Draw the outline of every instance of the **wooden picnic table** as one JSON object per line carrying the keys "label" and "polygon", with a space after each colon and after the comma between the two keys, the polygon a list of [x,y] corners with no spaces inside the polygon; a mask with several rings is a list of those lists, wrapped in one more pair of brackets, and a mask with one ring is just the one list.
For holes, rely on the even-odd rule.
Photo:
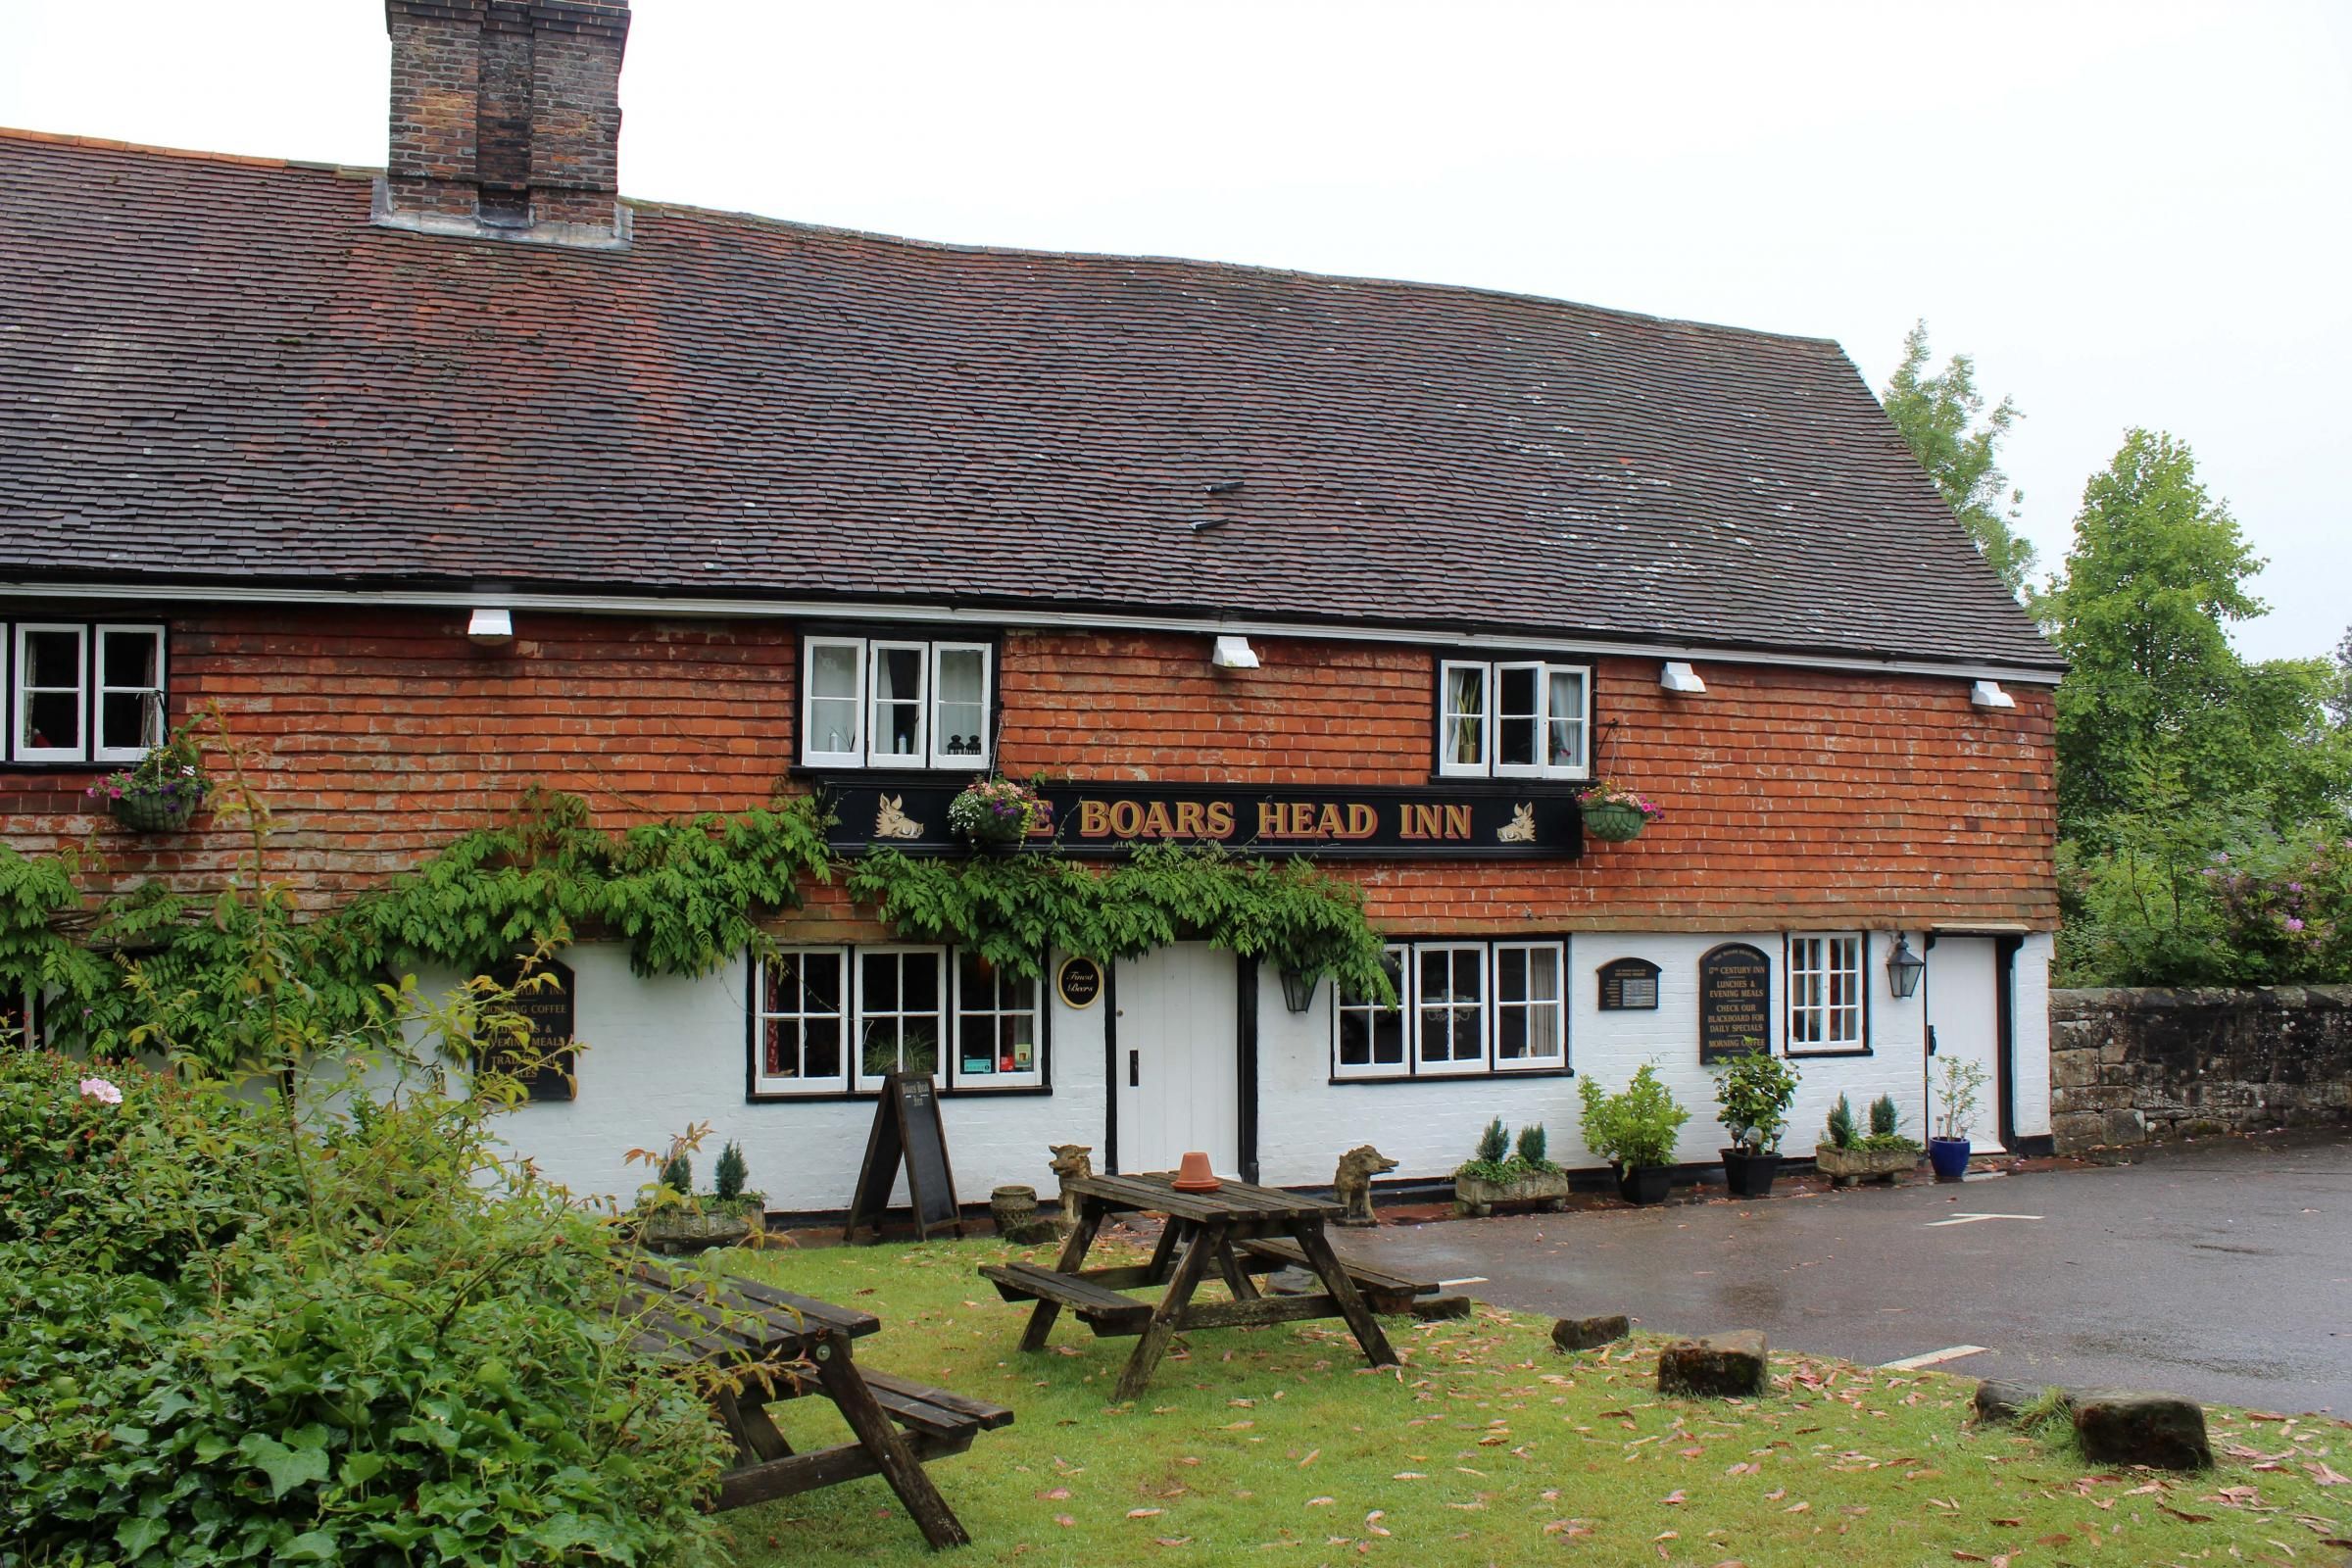
{"label": "wooden picnic table", "polygon": [[[1438,1287],[1339,1260],[1326,1235],[1327,1221],[1341,1211],[1336,1203],[1232,1180],[1207,1193],[1177,1191],[1171,1173],[1072,1178],[1064,1191],[1078,1201],[1072,1228],[1054,1269],[1027,1263],[984,1265],[980,1271],[1007,1301],[1036,1301],[1019,1348],[1040,1351],[1059,1312],[1066,1307],[1099,1336],[1141,1336],[1115,1390],[1118,1400],[1134,1399],[1145,1387],[1176,1333],[1337,1317],[1346,1321],[1371,1366],[1395,1365],[1396,1359],[1374,1311],[1404,1311]],[[1156,1212],[1166,1221],[1152,1260],[1142,1265],[1085,1268],[1083,1262],[1104,1220],[1119,1212]],[[1322,1290],[1298,1296],[1261,1296],[1252,1276],[1292,1265],[1315,1274]],[[1230,1301],[1194,1302],[1195,1292],[1213,1264],[1233,1295]],[[1119,1293],[1145,1287],[1164,1287],[1157,1304]]]}
{"label": "wooden picnic table", "polygon": [[[728,1377],[712,1384],[712,1407],[738,1446],[738,1464],[723,1474],[711,1509],[721,1512],[878,1473],[884,1476],[934,1548],[969,1544],[969,1537],[923,1468],[925,1462],[968,1449],[978,1433],[1010,1424],[1010,1410],[857,1365],[851,1344],[882,1327],[874,1315],[738,1278],[714,1285],[641,1259],[632,1262],[624,1279],[618,1311],[635,1323],[634,1345],[666,1361],[699,1361]],[[764,1405],[812,1394],[830,1398],[857,1441],[797,1454],[765,1411]]]}

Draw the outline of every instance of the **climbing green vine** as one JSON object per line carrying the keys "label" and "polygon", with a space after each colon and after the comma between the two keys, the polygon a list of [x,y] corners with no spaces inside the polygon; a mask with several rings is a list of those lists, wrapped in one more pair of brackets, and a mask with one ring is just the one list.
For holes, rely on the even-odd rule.
{"label": "climbing green vine", "polygon": [[[830,881],[837,868],[826,847],[824,808],[809,796],[735,815],[704,814],[611,832],[594,827],[583,800],[534,788],[504,820],[461,837],[412,870],[313,918],[302,918],[284,887],[267,878],[268,808],[248,792],[220,813],[247,821],[255,844],[247,869],[217,895],[193,899],[154,882],[87,904],[77,884],[100,864],[78,850],[32,858],[0,845],[0,982],[11,995],[38,994],[52,1042],[104,1056],[172,1047],[219,1069],[284,1056],[288,1040],[327,1041],[396,1026],[399,977],[424,967],[486,973],[522,952],[596,935],[625,940],[639,974],[702,975],[765,941],[763,922],[799,905],[804,880]],[[1327,974],[1359,993],[1391,995],[1359,888],[1299,861],[1277,865],[1207,848],[1142,847],[1130,860],[1099,870],[1045,855],[923,860],[877,849],[845,866],[847,890],[906,940],[955,943],[1033,976],[1054,949],[1110,960],[1182,940],[1201,940],[1295,971]],[[255,1003],[257,960],[285,978],[265,1018]]]}
{"label": "climbing green vine", "polygon": [[915,859],[888,847],[870,850],[855,863],[844,883],[853,896],[874,906],[882,921],[909,940],[952,943],[1034,976],[1046,952],[1058,950],[1109,961],[1188,939],[1201,940],[1298,972],[1333,975],[1350,991],[1394,998],[1382,965],[1383,941],[1366,920],[1360,888],[1299,860],[1279,864],[1234,857],[1220,848],[1140,846],[1130,859],[1098,871],[1054,856],[981,857],[966,860]]}

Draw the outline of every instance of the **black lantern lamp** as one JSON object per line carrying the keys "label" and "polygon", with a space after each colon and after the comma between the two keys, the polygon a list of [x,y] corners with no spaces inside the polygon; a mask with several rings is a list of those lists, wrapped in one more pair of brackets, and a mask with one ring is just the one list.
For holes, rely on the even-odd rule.
{"label": "black lantern lamp", "polygon": [[1298,971],[1286,968],[1281,971],[1281,985],[1289,1011],[1295,1014],[1305,1013],[1311,1009],[1321,976],[1317,971]]}
{"label": "black lantern lamp", "polygon": [[1911,950],[1904,935],[1898,931],[1893,949],[1887,956],[1886,966],[1891,994],[1899,1000],[1915,996],[1927,961]]}

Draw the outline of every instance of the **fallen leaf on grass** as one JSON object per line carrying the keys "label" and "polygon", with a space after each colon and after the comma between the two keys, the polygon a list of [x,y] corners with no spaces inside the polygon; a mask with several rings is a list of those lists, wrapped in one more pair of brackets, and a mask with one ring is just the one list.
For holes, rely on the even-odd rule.
{"label": "fallen leaf on grass", "polygon": [[2159,1511],[2188,1523],[2197,1524],[2211,1522],[2214,1516],[2185,1511],[2162,1502],[2156,1504]]}
{"label": "fallen leaf on grass", "polygon": [[1684,1491],[1678,1489],[1659,1500],[1665,1505],[1681,1505],[1687,1500]]}
{"label": "fallen leaf on grass", "polygon": [[1317,1496],[1307,1500],[1305,1506],[1313,1507],[1333,1505],[1336,1501],[1332,1496]]}
{"label": "fallen leaf on grass", "polygon": [[1311,1464],[1319,1457],[1320,1449],[1316,1448],[1308,1451],[1306,1455],[1298,1461],[1298,1467],[1303,1468]]}
{"label": "fallen leaf on grass", "polygon": [[1073,1528],[1076,1522],[1069,1514],[1057,1514],[1053,1517],[1053,1521],[1058,1526],[1065,1528]]}
{"label": "fallen leaf on grass", "polygon": [[1156,1544],[1165,1547],[1173,1547],[1182,1546],[1190,1544],[1192,1537],[1158,1537],[1154,1539]]}
{"label": "fallen leaf on grass", "polygon": [[1428,1478],[1425,1473],[1406,1471],[1396,1473],[1393,1479],[1399,1481],[1416,1481]]}
{"label": "fallen leaf on grass", "polygon": [[2352,1485],[2352,1477],[2347,1477],[2335,1471],[2324,1462],[2307,1463],[2305,1467],[2312,1475],[2319,1486]]}
{"label": "fallen leaf on grass", "polygon": [[1784,1511],[1791,1513],[1800,1513],[1810,1510],[1810,1501],[1800,1500],[1788,1506]]}
{"label": "fallen leaf on grass", "polygon": [[1136,1508],[1128,1511],[1126,1517],[1130,1519],[1140,1519],[1159,1516],[1165,1511],[1159,1508]]}
{"label": "fallen leaf on grass", "polygon": [[1740,1462],[1728,1467],[1724,1474],[1732,1476],[1760,1473],[1760,1465],[1750,1462]]}
{"label": "fallen leaf on grass", "polygon": [[1071,1496],[1070,1491],[1065,1488],[1055,1488],[1039,1492],[1036,1495],[1041,1500],[1064,1500]]}

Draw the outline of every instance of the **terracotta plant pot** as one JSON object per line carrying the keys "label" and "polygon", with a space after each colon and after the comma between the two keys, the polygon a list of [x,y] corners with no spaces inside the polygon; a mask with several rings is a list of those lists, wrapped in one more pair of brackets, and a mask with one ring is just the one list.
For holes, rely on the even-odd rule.
{"label": "terracotta plant pot", "polygon": [[1176,1191],[1204,1193],[1218,1190],[1223,1183],[1212,1172],[1207,1155],[1200,1152],[1187,1152],[1182,1157],[1180,1169],[1171,1184]]}

